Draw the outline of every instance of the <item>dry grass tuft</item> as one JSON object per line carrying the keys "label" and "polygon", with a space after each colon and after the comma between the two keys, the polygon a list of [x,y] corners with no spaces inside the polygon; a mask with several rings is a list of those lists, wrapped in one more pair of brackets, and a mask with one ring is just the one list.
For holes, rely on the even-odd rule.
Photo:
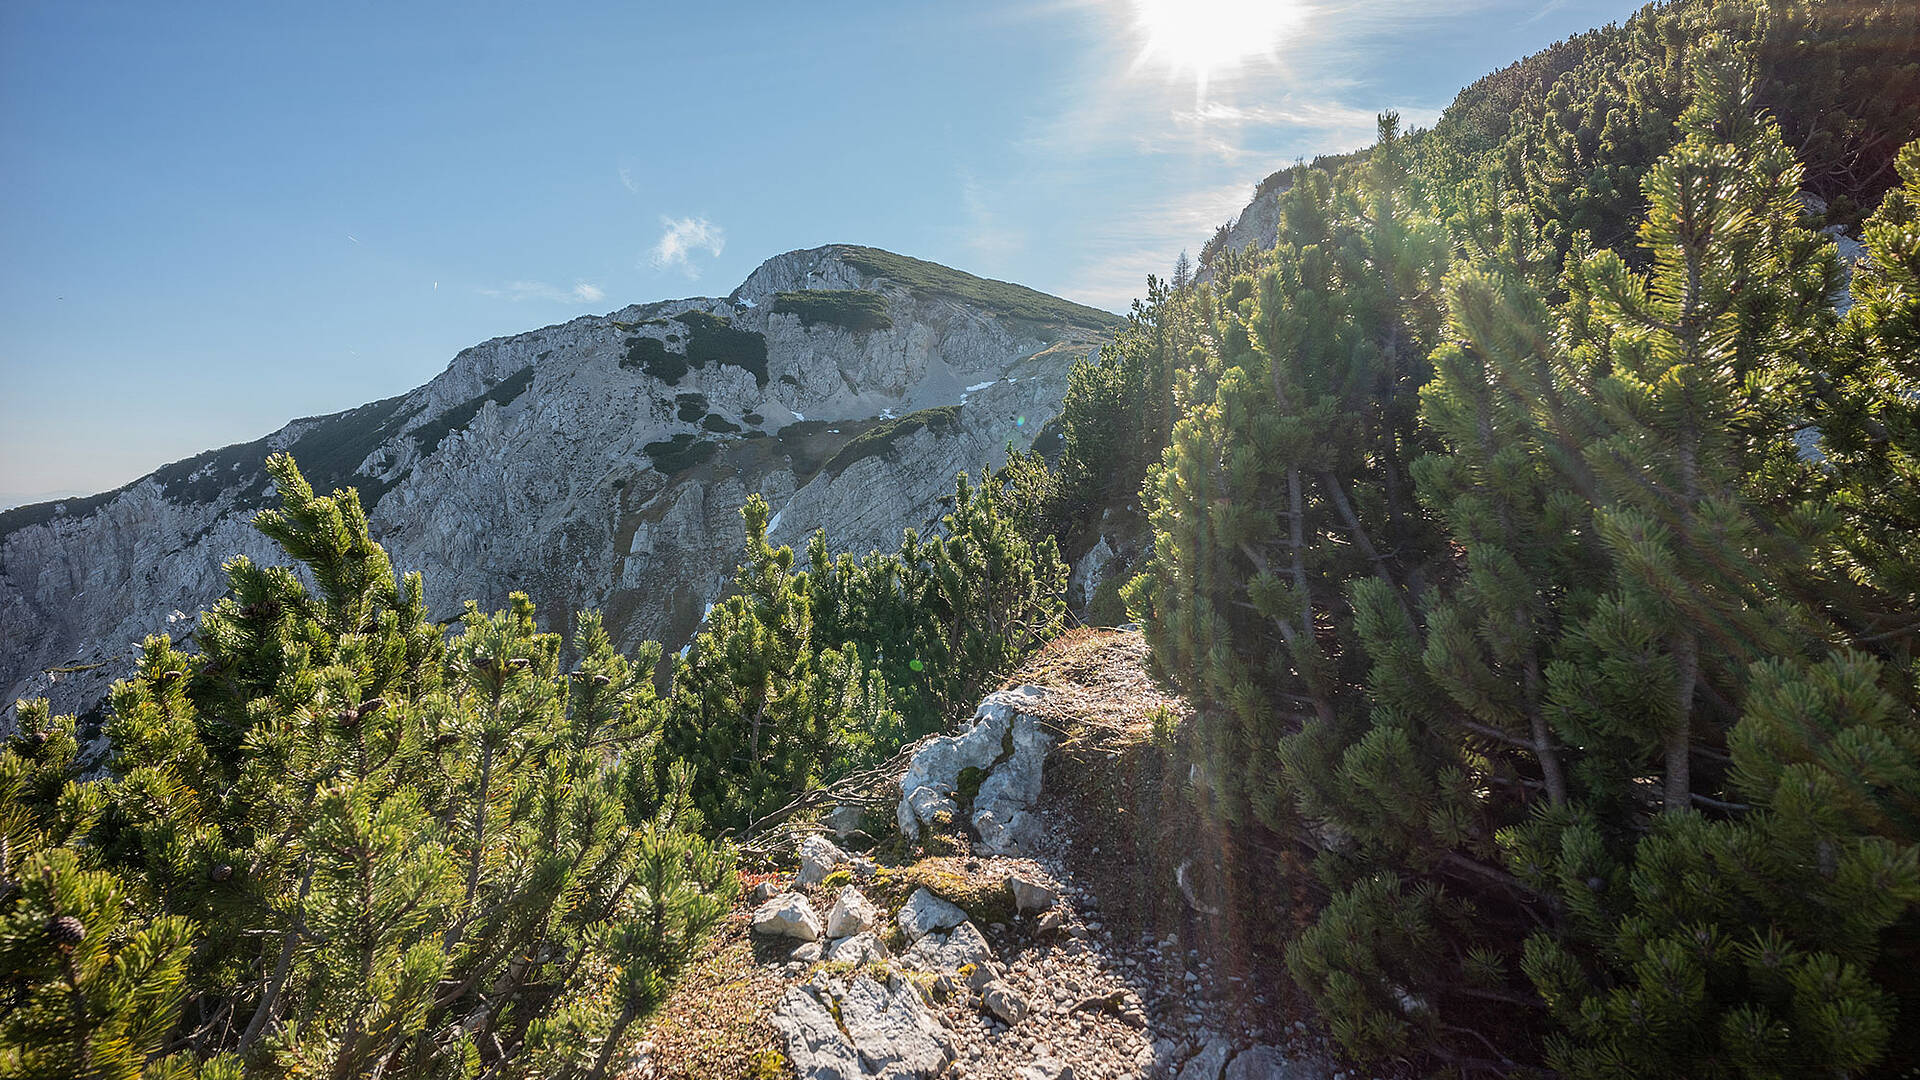
{"label": "dry grass tuft", "polygon": [[1003,685],[1007,687],[1029,684],[1050,691],[1033,711],[1066,737],[1059,750],[1071,756],[1079,749],[1097,748],[1098,752],[1112,753],[1121,745],[1146,741],[1151,735],[1151,714],[1164,707],[1184,724],[1192,710],[1183,697],[1163,685],[1150,671],[1150,653],[1144,638],[1139,633],[1088,627],[1071,630],[1048,644],[1018,669]]}

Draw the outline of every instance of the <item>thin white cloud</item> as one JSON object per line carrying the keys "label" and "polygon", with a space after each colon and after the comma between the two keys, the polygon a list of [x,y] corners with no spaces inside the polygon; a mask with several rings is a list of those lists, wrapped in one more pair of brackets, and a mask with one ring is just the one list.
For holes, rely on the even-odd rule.
{"label": "thin white cloud", "polygon": [[674,218],[662,215],[663,232],[651,251],[651,264],[657,270],[678,269],[690,279],[699,277],[702,268],[695,262],[695,256],[702,252],[716,258],[722,253],[725,243],[725,230],[703,217]]}
{"label": "thin white cloud", "polygon": [[513,282],[501,288],[481,288],[477,290],[484,295],[505,298],[515,302],[535,300],[578,305],[596,303],[604,299],[604,290],[590,282],[578,281],[570,288],[556,286],[543,282],[522,280]]}
{"label": "thin white cloud", "polygon": [[1531,25],[1566,6],[1568,0],[1550,0],[1531,16],[1522,22],[1526,25]]}
{"label": "thin white cloud", "polygon": [[979,178],[969,172],[961,176],[960,185],[964,232],[963,241],[970,250],[990,265],[1016,253],[1026,246],[1023,231],[1006,224],[1003,217],[995,208],[995,196]]}
{"label": "thin white cloud", "polygon": [[630,169],[624,166],[618,167],[618,176],[621,183],[630,193],[639,194],[639,189],[632,177]]}

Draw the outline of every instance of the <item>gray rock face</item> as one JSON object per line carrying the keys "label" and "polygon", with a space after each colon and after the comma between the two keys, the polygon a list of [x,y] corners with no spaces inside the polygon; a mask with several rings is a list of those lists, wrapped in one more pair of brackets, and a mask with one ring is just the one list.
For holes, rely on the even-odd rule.
{"label": "gray rock face", "polygon": [[1106,570],[1116,554],[1102,534],[1094,545],[1075,564],[1068,583],[1068,601],[1078,608],[1085,608],[1105,578]]}
{"label": "gray rock face", "polygon": [[938,1075],[953,1059],[953,1040],[906,981],[895,976],[884,986],[863,975],[845,985],[822,974],[787,991],[771,1020],[786,1040],[788,1056],[801,1080],[913,1080]]}
{"label": "gray rock face", "polygon": [[1018,854],[1022,837],[1032,823],[1029,810],[1041,792],[1043,763],[1053,738],[1027,711],[1043,692],[1036,687],[1026,686],[989,695],[981,704],[971,727],[964,733],[932,740],[916,752],[900,782],[902,797],[896,812],[899,825],[909,839],[917,838],[921,828],[935,823],[937,815],[959,809],[951,794],[958,788],[960,774],[971,767],[986,773],[973,800],[972,826],[983,854]]}
{"label": "gray rock face", "polygon": [[863,812],[860,806],[852,804],[844,804],[836,806],[823,817],[823,823],[834,832],[837,838],[844,839],[850,834],[860,829],[863,821]]}
{"label": "gray rock face", "polygon": [[1221,1080],[1327,1080],[1328,1071],[1322,1063],[1302,1058],[1289,1057],[1276,1047],[1262,1045],[1249,1048],[1234,1056],[1222,1073]]}
{"label": "gray rock face", "polygon": [[1211,241],[1203,250],[1196,276],[1201,280],[1213,280],[1217,252],[1248,250],[1268,251],[1277,243],[1280,220],[1279,195],[1291,187],[1291,183],[1275,175],[1263,181],[1252,200],[1235,218],[1223,225],[1215,240]]}
{"label": "gray rock face", "polygon": [[888,959],[889,953],[884,943],[871,932],[862,932],[833,942],[825,952],[825,959],[831,962],[843,962],[855,964],[863,964]]}
{"label": "gray rock face", "polygon": [[1219,1080],[1233,1049],[1232,1043],[1222,1036],[1214,1036],[1207,1041],[1204,1047],[1184,1064],[1178,1074],[1178,1080]]}
{"label": "gray rock face", "polygon": [[910,942],[916,942],[931,932],[950,929],[967,921],[966,913],[955,905],[936,896],[923,887],[915,890],[895,917],[902,932]]}
{"label": "gray rock face", "polygon": [[[291,450],[317,488],[356,486],[369,509],[371,528],[401,571],[423,571],[434,617],[456,616],[467,598],[497,608],[515,588],[531,593],[549,629],[570,629],[580,610],[600,609],[621,648],[654,638],[673,650],[692,638],[707,606],[725,590],[740,546],[739,504],[756,491],[775,508],[774,542],[799,543],[820,527],[838,550],[894,547],[903,529],[936,523],[956,472],[1003,460],[1008,442],[1023,449],[1058,410],[1070,365],[1104,339],[1103,313],[1027,293],[1049,316],[999,309],[989,284],[935,267],[945,278],[875,263],[859,249],[836,246],[785,254],[765,262],[733,295],[631,306],[464,349],[437,378],[404,395],[331,416],[302,419],[257,442],[205,453],[104,495],[19,508],[0,515],[0,698],[49,696],[57,711],[84,711],[130,670],[130,644],[159,631],[182,639],[199,611],[225,592],[224,561],[239,553],[266,564],[286,561],[247,522],[273,498],[260,464],[270,451]],[[798,289],[864,289],[882,297],[890,327],[857,330],[780,311],[779,292]]]}
{"label": "gray rock face", "polygon": [[984,967],[993,963],[993,954],[984,936],[971,922],[962,922],[946,933],[931,932],[917,940],[902,955],[901,962],[920,971],[942,973],[954,971],[968,964]]}
{"label": "gray rock face", "polygon": [[799,1076],[808,1080],[855,1080],[867,1076],[857,1051],[842,1032],[828,1005],[833,999],[824,987],[829,985],[823,977],[816,977],[815,983],[792,986],[783,997],[772,1018],[772,1022],[786,1040],[788,1056]]}

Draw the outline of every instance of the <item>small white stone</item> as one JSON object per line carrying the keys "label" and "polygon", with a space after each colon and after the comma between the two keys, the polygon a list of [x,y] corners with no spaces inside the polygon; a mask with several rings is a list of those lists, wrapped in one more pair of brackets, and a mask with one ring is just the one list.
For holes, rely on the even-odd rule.
{"label": "small white stone", "polygon": [[813,941],[821,936],[822,926],[818,915],[805,897],[795,892],[774,897],[756,909],[751,917],[751,925],[754,932],[774,936],[785,936],[804,941]]}

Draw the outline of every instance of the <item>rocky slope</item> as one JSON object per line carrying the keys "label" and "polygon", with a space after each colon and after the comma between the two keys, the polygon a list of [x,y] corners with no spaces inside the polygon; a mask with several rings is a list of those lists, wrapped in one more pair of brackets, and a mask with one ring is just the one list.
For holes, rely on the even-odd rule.
{"label": "rocky slope", "polygon": [[530,592],[552,628],[566,628],[579,610],[601,608],[621,645],[656,639],[678,648],[726,586],[740,541],[739,505],[757,491],[777,510],[773,539],[797,544],[819,527],[839,549],[897,544],[901,529],[936,521],[955,472],[1002,461],[1007,446],[1028,447],[1058,408],[1071,362],[1093,350],[1118,321],[1109,313],[870,248],[830,246],[770,258],[729,296],[638,305],[484,343],[460,352],[442,374],[412,392],[330,416],[299,420],[265,438],[175,463],[112,493],[12,509],[0,518],[0,700],[45,694],[59,711],[86,711],[126,669],[131,645],[153,631],[189,632],[195,613],[224,592],[223,562],[237,553],[268,561],[275,555],[247,523],[272,497],[261,463],[274,450],[291,450],[317,488],[356,486],[369,510],[373,533],[404,571],[423,571],[436,616],[454,618],[467,598],[498,606],[513,588]]}

